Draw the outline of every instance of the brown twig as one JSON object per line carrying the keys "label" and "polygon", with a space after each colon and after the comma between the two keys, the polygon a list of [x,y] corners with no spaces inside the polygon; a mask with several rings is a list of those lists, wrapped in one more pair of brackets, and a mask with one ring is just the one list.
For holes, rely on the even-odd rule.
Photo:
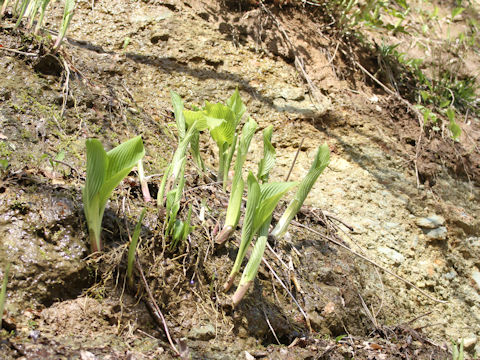
{"label": "brown twig", "polygon": [[0,46],[0,50],[2,50],[12,52],[17,54],[31,57],[35,57],[39,55],[35,53],[31,53],[25,52],[18,50],[9,48],[1,47]]}
{"label": "brown twig", "polygon": [[292,172],[297,159],[302,146],[305,138],[302,138],[296,153],[292,162],[291,166],[287,175],[285,181],[289,181],[288,180]]}
{"label": "brown twig", "polygon": [[141,276],[150,301],[149,303],[153,308],[153,313],[158,321],[159,320],[162,324],[169,343],[173,351],[180,357],[180,353],[175,346],[170,335],[166,321],[153,296],[147,281],[146,280],[143,270],[140,263],[136,257],[136,267],[139,272]]}

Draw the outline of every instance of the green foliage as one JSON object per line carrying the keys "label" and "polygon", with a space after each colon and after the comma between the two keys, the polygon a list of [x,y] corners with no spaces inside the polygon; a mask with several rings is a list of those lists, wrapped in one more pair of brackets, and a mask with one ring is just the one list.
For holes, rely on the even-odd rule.
{"label": "green foliage", "polygon": [[[241,99],[237,89],[231,97],[227,100],[226,105],[219,103],[213,104],[206,101],[203,108],[189,111],[184,111],[184,115],[186,122],[189,126],[196,122],[197,131],[209,130],[212,139],[216,142],[218,149],[219,164],[217,177],[223,184],[225,191],[228,180],[228,173],[230,169],[231,163],[237,140],[236,134],[236,130],[246,109]],[[195,151],[193,157],[199,157]]]}
{"label": "green foliage", "polygon": [[286,233],[288,226],[293,218],[294,218],[300,209],[314,184],[320,175],[328,165],[330,160],[330,152],[328,146],[325,144],[319,147],[316,155],[309,171],[300,184],[296,194],[283,214],[271,234],[274,237],[278,238],[282,236]]}
{"label": "green foliage", "polygon": [[4,275],[0,292],[0,331],[2,327],[2,322],[4,307],[6,300],[6,292],[8,281],[8,277],[10,269],[11,264],[9,262],[4,270]]}
{"label": "green foliage", "polygon": [[253,119],[249,118],[247,122],[243,127],[240,142],[237,151],[237,155],[235,163],[235,171],[230,196],[224,228],[218,235],[216,242],[221,244],[229,237],[238,223],[240,216],[240,210],[242,201],[243,191],[244,191],[243,168],[251,141],[258,125]]}
{"label": "green foliage", "polygon": [[[36,25],[34,30],[34,34],[37,35],[43,23],[47,7],[51,0],[16,0],[12,7],[12,13],[16,21],[15,28],[18,28],[21,24],[23,19],[28,19],[27,27],[31,29],[36,19],[37,20]],[[62,22],[60,25],[59,33],[55,43],[53,46],[53,50],[57,50],[60,46],[65,36],[71,21],[75,5],[75,0],[65,0],[64,11]],[[3,0],[0,12],[0,19],[4,16],[7,9],[10,3],[10,0]]]}
{"label": "green foliage", "polygon": [[452,360],[464,360],[464,346],[463,339],[460,344],[459,346],[456,342],[452,341]]}
{"label": "green foliage", "polygon": [[[248,193],[247,202],[241,238],[241,242],[234,265],[224,289],[228,290],[233,284],[233,282],[240,269],[242,262],[246,255],[249,246],[253,238],[257,233],[266,223],[270,224],[271,217],[276,206],[283,195],[297,183],[292,182],[270,183],[260,185],[251,171],[247,177],[248,188]],[[258,268],[252,265],[247,268],[249,272],[245,276],[243,285],[250,282],[255,275]],[[251,258],[251,262],[259,265],[259,259]],[[264,255],[262,249],[260,258]],[[258,248],[256,254],[261,253]],[[263,232],[262,236],[266,236]]]}
{"label": "green foliage", "polygon": [[105,151],[101,142],[95,139],[88,139],[86,142],[87,156],[87,173],[83,196],[84,210],[89,231],[92,252],[100,251],[102,249],[101,236],[101,224],[106,204],[111,194],[115,188],[132,169],[135,164],[143,157],[145,153],[141,137],[138,136],[121,144],[108,152]]}
{"label": "green foliage", "polygon": [[60,29],[57,39],[53,47],[54,50],[58,49],[60,46],[65,36],[71,20],[73,16],[73,12],[75,7],[75,0],[65,0],[64,12]]}
{"label": "green foliage", "polygon": [[127,280],[132,288],[133,286],[133,269],[136,251],[141,229],[141,225],[144,218],[146,212],[146,208],[144,208],[141,213],[138,221],[135,227],[131,240],[129,247],[127,261]]}

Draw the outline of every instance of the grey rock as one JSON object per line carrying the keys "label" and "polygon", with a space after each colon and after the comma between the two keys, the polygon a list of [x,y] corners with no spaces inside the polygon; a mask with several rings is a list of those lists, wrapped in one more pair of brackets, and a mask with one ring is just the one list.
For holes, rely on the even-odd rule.
{"label": "grey rock", "polygon": [[425,236],[426,234],[427,239],[432,240],[445,240],[447,236],[447,228],[443,226],[437,228],[426,230],[424,230]]}
{"label": "grey rock", "polygon": [[200,340],[205,341],[212,339],[215,337],[215,328],[212,324],[208,324],[206,325],[192,328],[189,333],[188,338],[196,340]]}
{"label": "grey rock", "polygon": [[379,247],[378,250],[381,253],[391,260],[396,264],[400,264],[404,262],[405,261],[405,257],[400,253],[393,249],[386,247]]}
{"label": "grey rock", "polygon": [[478,271],[474,271],[471,276],[474,281],[475,281],[476,285],[480,288],[480,272]]}
{"label": "grey rock", "polygon": [[416,224],[420,227],[428,229],[434,229],[443,226],[445,222],[445,220],[442,216],[436,215],[432,215],[428,217],[419,218],[416,220]]}
{"label": "grey rock", "polygon": [[469,350],[473,348],[477,342],[477,337],[473,335],[468,337],[467,337],[463,339],[464,348],[465,350]]}

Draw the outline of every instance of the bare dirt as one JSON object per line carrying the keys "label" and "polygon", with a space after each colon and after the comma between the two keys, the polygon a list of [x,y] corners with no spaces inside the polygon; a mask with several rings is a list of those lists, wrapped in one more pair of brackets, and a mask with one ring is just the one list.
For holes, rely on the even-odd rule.
{"label": "bare dirt", "polygon": [[[11,332],[0,344],[5,358],[48,359],[133,359],[174,357],[138,272],[134,290],[124,284],[126,244],[143,206],[149,207],[143,224],[139,260],[154,299],[165,316],[175,344],[185,358],[204,359],[448,359],[451,340],[466,339],[470,356],[480,352],[480,234],[479,215],[480,129],[477,117],[460,123],[463,133],[459,142],[452,141],[445,132],[428,131],[421,134],[417,114],[372,81],[354,62],[375,74],[376,56],[360,43],[340,41],[315,13],[293,7],[271,8],[271,14],[257,6],[208,1],[158,2],[115,1],[107,3],[78,2],[68,41],[59,54],[49,55],[44,46],[14,30],[8,20],[0,30],[2,48],[19,49],[33,56],[0,50],[0,158],[8,159],[9,167],[0,174],[0,272],[12,261],[4,328]],[[176,143],[168,91],[177,91],[188,106],[227,99],[236,87],[260,128],[273,124],[277,163],[271,177],[284,180],[299,146],[300,151],[290,179],[299,180],[308,170],[316,147],[326,141],[332,153],[332,162],[313,189],[297,221],[322,235],[291,225],[290,237],[272,245],[282,261],[294,267],[288,271],[271,252],[265,257],[297,298],[306,318],[267,268],[261,268],[253,289],[237,309],[230,308],[228,295],[221,290],[236,255],[236,241],[214,250],[212,239],[224,216],[228,195],[207,177],[198,175],[193,165],[188,170],[185,204],[193,204],[195,231],[179,251],[171,253],[162,246],[162,216],[153,205],[144,205],[134,172],[115,192],[104,217],[105,254],[90,257],[80,194],[85,174],[85,139],[96,136],[108,147],[141,133],[147,152],[145,166],[147,175],[162,174],[171,157]],[[323,237],[332,237],[404,278],[441,303],[434,301]],[[446,222],[432,231],[418,225],[419,218],[440,215]],[[205,140],[202,151],[208,167],[215,169],[215,148]],[[261,134],[255,135],[248,163],[252,168],[261,151]],[[156,194],[161,177],[153,176],[149,181],[151,193]],[[49,162],[63,149],[66,157],[62,163]],[[307,84],[297,63],[300,59],[311,83]],[[205,220],[200,217],[201,208],[206,210]],[[66,67],[71,73],[66,85]]]}

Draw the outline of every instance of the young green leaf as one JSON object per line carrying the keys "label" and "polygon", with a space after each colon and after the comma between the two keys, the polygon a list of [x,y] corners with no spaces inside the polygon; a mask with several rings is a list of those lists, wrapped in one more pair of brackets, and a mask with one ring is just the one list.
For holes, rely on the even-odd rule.
{"label": "young green leaf", "polygon": [[60,29],[57,39],[53,47],[54,51],[60,47],[62,41],[65,36],[71,20],[73,16],[73,12],[75,7],[75,0],[65,0],[65,3],[64,12]]}
{"label": "young green leaf", "polygon": [[232,96],[226,102],[228,107],[232,110],[235,115],[235,127],[238,125],[241,120],[242,117],[246,110],[246,108],[242,100],[241,100],[239,92],[237,88]]}
{"label": "young green leaf", "polygon": [[113,190],[131,170],[136,163],[143,157],[145,153],[142,140],[140,135],[123,143],[107,153],[103,148],[102,144],[97,139],[89,139],[86,141],[87,155],[87,173],[85,185],[83,192],[84,210],[89,231],[91,246],[93,252],[100,251],[102,247],[100,235],[101,231],[101,224],[106,204]]}
{"label": "young green leaf", "polygon": [[239,303],[246,293],[248,289],[253,282],[257,274],[265,249],[268,237],[268,233],[272,217],[271,215],[264,223],[259,231],[259,235],[255,244],[249,260],[243,272],[239,285],[237,289],[232,297],[232,301],[235,307]]}
{"label": "young green leaf", "polygon": [[133,287],[133,267],[138,241],[140,235],[141,227],[146,211],[146,208],[144,208],[141,213],[138,221],[135,227],[131,240],[129,247],[128,255],[127,260],[127,279],[131,287]]}
{"label": "young green leaf", "polygon": [[227,281],[223,288],[227,291],[233,284],[233,282],[240,269],[243,260],[246,254],[249,245],[255,234],[254,223],[255,213],[261,196],[260,187],[254,175],[250,171],[247,180],[248,190],[246,210],[244,219],[241,237],[241,242],[234,265]]}
{"label": "young green leaf", "polygon": [[328,165],[330,158],[330,152],[328,146],[325,144],[319,147],[313,163],[309,171],[300,184],[294,199],[290,203],[271,234],[274,237],[278,238],[284,235],[287,230],[287,228],[291,221],[299,211],[312,187],[320,175]]}
{"label": "young green leaf", "polygon": [[273,124],[264,129],[263,134],[264,151],[264,155],[262,159],[261,159],[259,163],[258,168],[257,178],[264,183],[268,182],[269,174],[270,170],[274,167],[276,159],[276,155],[275,150],[271,142],[272,135],[273,129]]}
{"label": "young green leaf", "polygon": [[171,100],[173,105],[175,118],[177,127],[178,136],[180,142],[185,137],[186,131],[186,123],[183,111],[184,107],[184,106],[183,102],[181,98],[176,92],[172,91],[171,92]]}
{"label": "young green leaf", "polygon": [[247,155],[250,144],[258,125],[251,117],[243,127],[241,137],[237,151],[237,157],[235,163],[235,170],[229,202],[227,210],[226,218],[224,227],[216,239],[217,244],[221,244],[228,239],[231,234],[238,223],[240,215],[240,211],[244,186],[244,181],[242,177],[243,166]]}

